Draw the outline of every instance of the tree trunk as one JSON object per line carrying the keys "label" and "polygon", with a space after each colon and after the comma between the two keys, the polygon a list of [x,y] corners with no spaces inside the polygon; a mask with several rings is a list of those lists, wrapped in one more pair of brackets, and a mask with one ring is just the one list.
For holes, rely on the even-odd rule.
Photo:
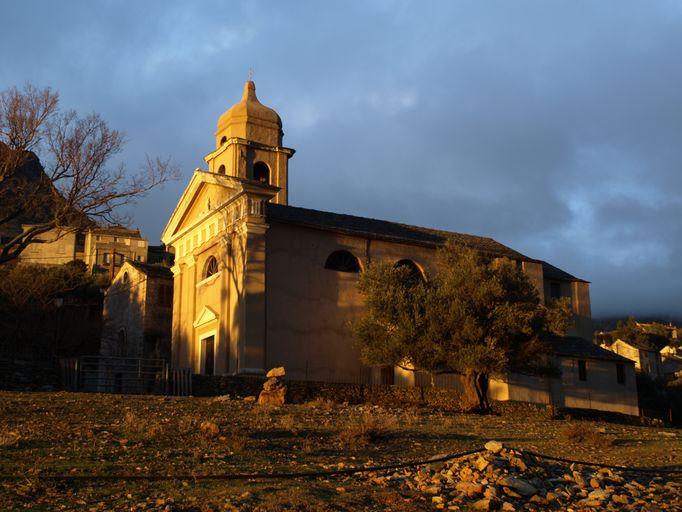
{"label": "tree trunk", "polygon": [[487,373],[478,373],[476,380],[476,384],[477,392],[479,400],[479,404],[482,412],[487,413],[491,412],[490,404],[488,399],[489,381],[489,377]]}
{"label": "tree trunk", "polygon": [[481,413],[490,413],[490,406],[488,398],[489,376],[487,373],[475,372],[471,372],[467,374],[467,383],[473,399],[475,395],[475,398],[478,403],[478,408]]}

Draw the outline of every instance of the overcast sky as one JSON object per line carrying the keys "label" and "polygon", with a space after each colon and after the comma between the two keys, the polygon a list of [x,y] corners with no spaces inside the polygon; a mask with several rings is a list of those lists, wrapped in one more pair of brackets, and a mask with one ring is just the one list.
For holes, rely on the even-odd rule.
{"label": "overcast sky", "polygon": [[377,1],[339,2],[35,1],[3,2],[0,20],[0,89],[29,82],[58,90],[63,108],[100,113],[115,128],[125,131],[130,141],[123,156],[130,167],[140,165],[146,153],[172,157],[182,170],[182,179],[142,199],[135,210],[135,225],[155,244],[193,170],[213,148],[217,117],[239,99],[249,68],[253,68],[259,98],[283,117],[285,145],[298,151],[290,162],[290,204],[493,237],[532,257],[546,260],[591,282],[593,314],[682,314],[682,2],[572,1],[429,2]]}

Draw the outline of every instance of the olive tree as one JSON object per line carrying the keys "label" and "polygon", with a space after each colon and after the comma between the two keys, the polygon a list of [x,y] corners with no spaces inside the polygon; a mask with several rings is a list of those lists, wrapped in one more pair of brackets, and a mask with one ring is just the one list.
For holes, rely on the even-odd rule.
{"label": "olive tree", "polygon": [[487,258],[474,250],[449,243],[438,252],[436,273],[427,280],[411,280],[409,270],[384,263],[371,264],[359,279],[359,290],[366,302],[365,313],[351,326],[364,363],[372,365],[391,365],[414,371],[425,371],[434,376],[445,373],[463,374],[469,396],[475,399],[481,411],[489,411],[488,386],[490,375],[512,371],[532,373],[551,371],[550,349],[546,339],[553,334],[562,334],[570,325],[570,303],[566,300],[553,301],[548,307],[543,304],[537,290],[517,263],[506,259]]}

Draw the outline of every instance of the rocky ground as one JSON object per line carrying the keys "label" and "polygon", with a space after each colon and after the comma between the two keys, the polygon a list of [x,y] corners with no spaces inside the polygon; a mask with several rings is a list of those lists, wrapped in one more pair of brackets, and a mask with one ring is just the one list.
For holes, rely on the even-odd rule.
{"label": "rocky ground", "polygon": [[509,512],[526,510],[682,510],[682,474],[661,474],[639,473],[607,468],[597,468],[545,460],[524,452],[505,448],[501,442],[489,441],[481,453],[450,461],[430,464],[409,470],[374,476],[371,480],[375,484],[402,488],[428,495],[436,510],[498,510]]}
{"label": "rocky ground", "polygon": [[[426,459],[434,455],[480,448],[492,438],[512,448],[600,463],[654,467],[682,467],[682,431],[677,429],[549,418],[523,405],[508,414],[486,416],[446,413],[424,408],[337,405],[324,400],[278,407],[258,404],[255,396],[246,399],[228,396],[211,398],[103,395],[92,394],[0,392],[0,474],[22,475],[20,480],[0,482],[0,510],[128,511],[149,510],[172,512],[235,511],[386,511],[465,510],[483,506],[525,509],[587,510],[598,503],[603,509],[680,510],[678,480],[613,472],[543,461],[510,450],[489,452],[459,460],[376,474],[284,480],[215,481],[195,479],[192,475],[213,473],[333,470]],[[43,475],[93,474],[162,474],[183,476],[164,481],[50,482]]]}

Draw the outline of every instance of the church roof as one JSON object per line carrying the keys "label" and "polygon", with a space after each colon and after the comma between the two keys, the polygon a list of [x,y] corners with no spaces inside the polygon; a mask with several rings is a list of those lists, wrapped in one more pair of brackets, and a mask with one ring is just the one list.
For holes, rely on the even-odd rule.
{"label": "church roof", "polygon": [[151,264],[139,262],[131,260],[126,260],[126,262],[132,266],[137,270],[149,276],[153,277],[157,277],[170,279],[174,277],[169,267],[157,264]]}
{"label": "church roof", "polygon": [[498,242],[491,238],[426,228],[387,221],[322,211],[272,203],[266,203],[266,210],[267,222],[274,221],[283,223],[300,225],[313,228],[395,242],[421,245],[433,247],[441,246],[449,239],[459,244],[493,255],[528,261],[539,261],[528,257]]}

